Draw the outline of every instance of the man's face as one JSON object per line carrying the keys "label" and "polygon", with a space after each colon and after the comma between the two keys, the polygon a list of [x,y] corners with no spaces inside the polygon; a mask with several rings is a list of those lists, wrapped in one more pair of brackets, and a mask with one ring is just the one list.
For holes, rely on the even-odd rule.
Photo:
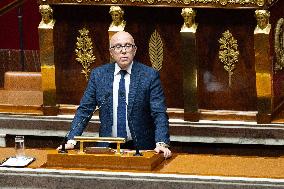
{"label": "man's face", "polygon": [[136,53],[136,48],[133,37],[128,33],[126,32],[117,32],[111,39],[110,44],[110,53],[112,57],[117,63],[121,69],[126,69],[131,63]]}

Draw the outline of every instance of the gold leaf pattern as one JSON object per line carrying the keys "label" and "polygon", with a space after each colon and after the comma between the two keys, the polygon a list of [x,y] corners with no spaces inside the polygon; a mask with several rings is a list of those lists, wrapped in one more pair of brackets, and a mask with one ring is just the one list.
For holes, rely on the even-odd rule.
{"label": "gold leaf pattern", "polygon": [[239,54],[237,40],[236,41],[228,29],[227,32],[226,30],[223,34],[222,33],[223,37],[219,39],[220,47],[219,53],[219,57],[220,61],[224,64],[224,68],[229,74],[229,86],[231,86],[231,77],[233,73],[233,71],[236,67],[236,63],[238,62],[238,58]]}
{"label": "gold leaf pattern", "polygon": [[94,62],[96,58],[95,57],[93,54],[93,50],[91,38],[88,35],[89,31],[85,28],[84,28],[80,30],[79,31],[80,35],[77,39],[76,45],[77,47],[75,50],[75,52],[77,56],[76,60],[80,63],[82,64],[83,68],[81,72],[81,73],[85,75],[86,81],[88,81],[88,77],[90,72],[90,68],[89,68],[91,64],[92,63]]}
{"label": "gold leaf pattern", "polygon": [[275,53],[276,57],[275,70],[282,70],[284,66],[284,18],[280,18],[277,23],[275,30]]}
{"label": "gold leaf pattern", "polygon": [[161,70],[162,66],[163,58],[163,43],[161,38],[158,32],[155,30],[152,34],[149,41],[149,54],[150,60],[152,64],[152,67],[157,70]]}
{"label": "gold leaf pattern", "polygon": [[188,5],[197,6],[195,7],[202,6],[218,6],[220,5],[224,7],[229,6],[238,6],[245,7],[253,5],[260,7],[271,5],[276,2],[281,0],[40,0],[39,2],[42,4],[59,4],[63,3],[68,4],[102,4],[100,3],[109,4],[121,4],[119,5],[126,3],[126,4],[131,3],[138,3],[144,5],[156,5],[160,6],[165,4],[165,3],[169,4]]}

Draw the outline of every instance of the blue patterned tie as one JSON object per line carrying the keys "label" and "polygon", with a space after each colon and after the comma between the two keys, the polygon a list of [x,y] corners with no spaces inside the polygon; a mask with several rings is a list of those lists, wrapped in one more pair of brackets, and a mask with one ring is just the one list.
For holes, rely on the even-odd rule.
{"label": "blue patterned tie", "polygon": [[119,83],[118,98],[117,116],[117,136],[120,137],[127,138],[126,125],[126,94],[125,85],[125,81],[124,77],[127,72],[126,70],[121,70],[120,72],[121,78]]}

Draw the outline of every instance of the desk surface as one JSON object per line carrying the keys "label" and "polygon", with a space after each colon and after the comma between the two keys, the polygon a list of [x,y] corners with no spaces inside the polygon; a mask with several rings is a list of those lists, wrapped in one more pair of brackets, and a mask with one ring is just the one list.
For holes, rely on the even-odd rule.
{"label": "desk surface", "polygon": [[[172,158],[164,161],[157,167],[152,171],[148,173],[192,175],[211,176],[222,176],[239,177],[262,178],[267,178],[284,179],[284,157],[268,157],[246,156],[224,155],[202,154],[174,154]],[[48,150],[44,149],[26,149],[26,155],[31,156],[37,159],[27,167],[32,169],[42,168],[45,163],[46,163]],[[0,159],[1,161],[8,157],[13,156],[14,152],[14,148],[0,148]],[[123,172],[127,171],[129,172],[130,170],[116,170],[96,169],[89,169],[87,170],[101,171]],[[140,172],[145,173],[145,171],[133,171],[132,169],[131,172]],[[58,167],[55,169],[64,169]],[[85,170],[87,169],[78,169],[81,170]]]}

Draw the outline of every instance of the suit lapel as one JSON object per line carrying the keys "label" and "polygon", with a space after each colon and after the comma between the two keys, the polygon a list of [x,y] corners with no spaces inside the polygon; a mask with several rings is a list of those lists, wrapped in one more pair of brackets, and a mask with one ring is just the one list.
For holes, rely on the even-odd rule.
{"label": "suit lapel", "polygon": [[134,101],[137,91],[137,89],[140,77],[140,72],[137,64],[134,62],[132,66],[130,82],[128,98],[127,115],[129,116],[132,110]]}
{"label": "suit lapel", "polygon": [[114,124],[113,123],[113,88],[114,72],[115,68],[114,64],[115,63],[111,64],[107,70],[106,75],[105,75],[107,80],[106,85],[106,90],[110,95],[109,102],[108,100],[109,107],[109,111],[108,109],[110,117],[109,123],[110,122],[111,124],[110,125]]}

